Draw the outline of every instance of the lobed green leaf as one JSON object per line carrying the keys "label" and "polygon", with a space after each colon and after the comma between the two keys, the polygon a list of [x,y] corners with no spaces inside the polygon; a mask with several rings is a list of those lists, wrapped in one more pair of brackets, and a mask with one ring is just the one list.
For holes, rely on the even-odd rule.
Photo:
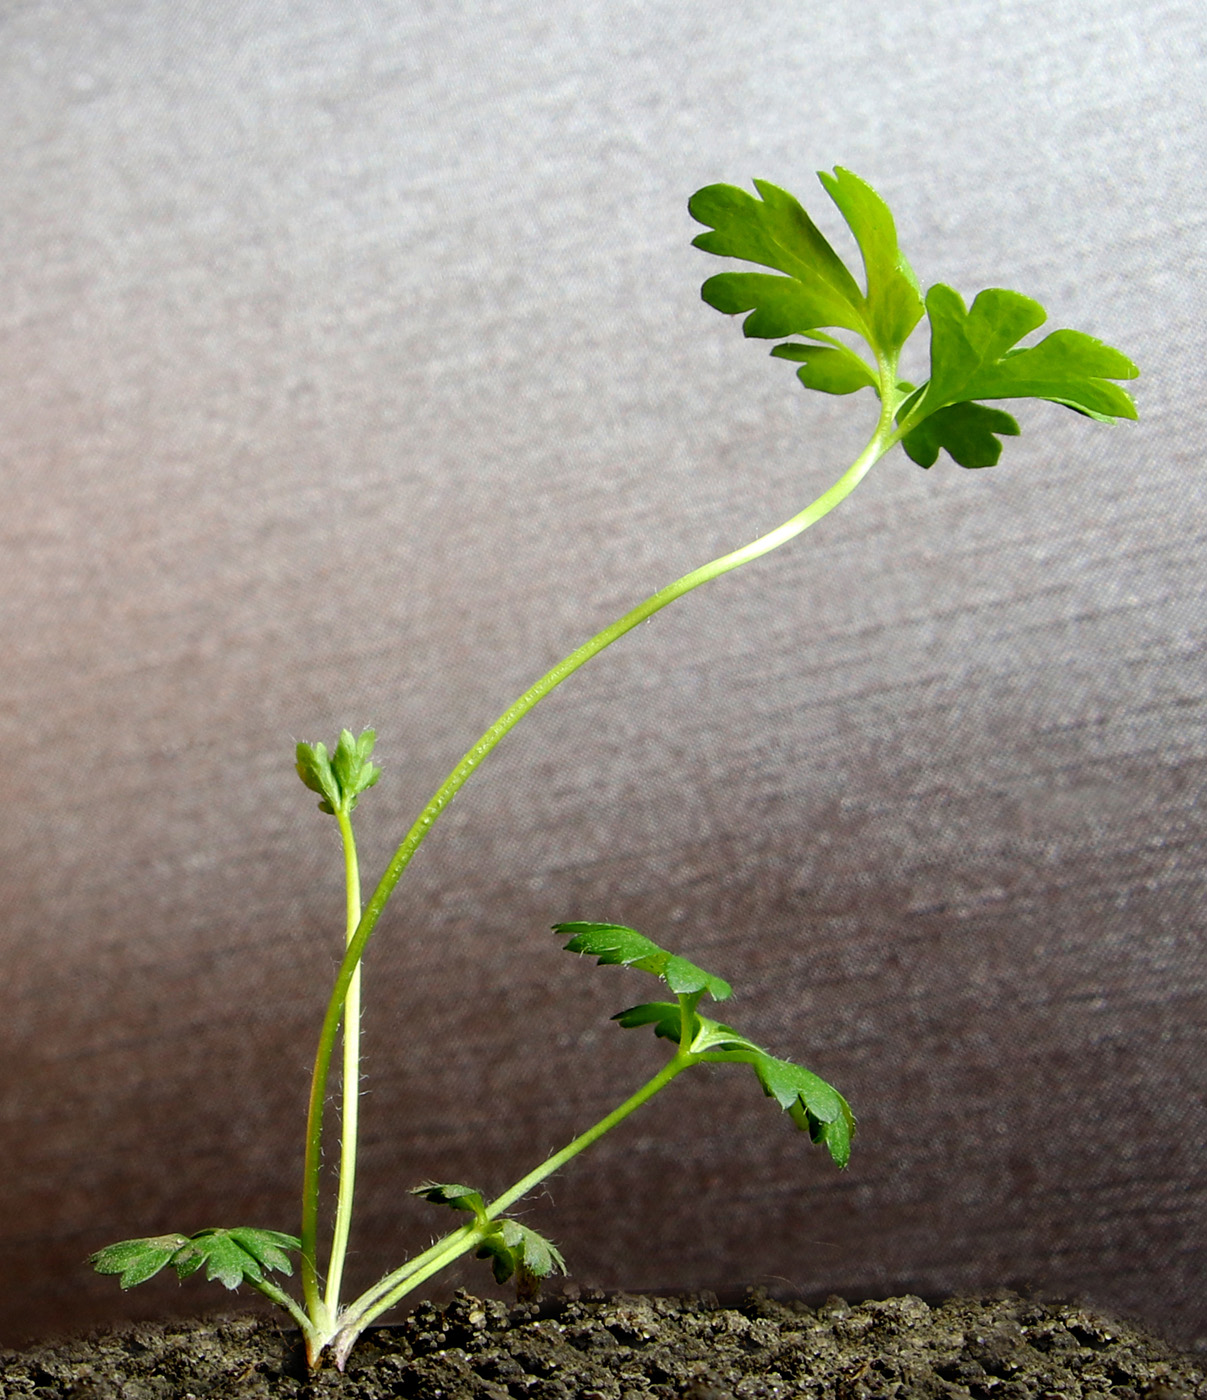
{"label": "lobed green leaf", "polygon": [[1002,445],[1000,436],[1017,436],[1020,430],[1017,421],[1004,411],[989,408],[982,404],[964,402],[941,408],[926,418],[902,439],[902,446],[911,459],[924,468],[932,466],[943,448],[961,467],[980,468],[994,465],[999,461]]}
{"label": "lobed green leaf", "polygon": [[291,1274],[292,1268],[283,1251],[288,1248],[300,1249],[300,1242],[293,1237],[274,1232],[238,1228],[232,1229],[212,1229],[195,1233],[173,1256],[171,1262],[181,1280],[205,1266],[207,1280],[220,1282],[231,1291],[245,1281],[256,1283],[263,1281],[265,1268]]}
{"label": "lobed green leaf", "polygon": [[1001,452],[1001,435],[1017,435],[1018,425],[1010,416],[973,401],[1030,398],[1056,402],[1102,422],[1137,418],[1134,400],[1113,380],[1130,380],[1139,374],[1137,367],[1118,351],[1085,333],[1069,330],[1054,331],[1034,346],[1020,347],[1018,341],[1044,323],[1047,314],[1037,301],[1007,289],[991,288],[980,292],[969,309],[955,289],[938,283],[927,294],[926,307],[931,327],[931,379],[902,403],[897,420],[905,430],[901,443],[910,457],[924,467],[932,465],[943,448],[961,465],[976,468],[995,464]]}
{"label": "lobed green leaf", "polygon": [[190,1236],[175,1234],[124,1241],[107,1247],[91,1256],[89,1261],[100,1274],[120,1274],[120,1287],[126,1289],[149,1279],[170,1263],[182,1279],[206,1265],[208,1279],[220,1281],[232,1290],[245,1280],[261,1282],[266,1269],[291,1274],[292,1266],[286,1251],[300,1249],[300,1239],[280,1232],[242,1227],[229,1230],[207,1229]]}
{"label": "lobed green leaf", "polygon": [[[840,1169],[848,1164],[856,1121],[846,1100],[832,1086],[802,1066],[773,1056],[731,1027],[694,1013],[689,1051],[707,1062],[751,1064],[765,1093],[779,1103],[798,1129],[809,1132],[812,1142],[825,1146]],[[659,1002],[642,1004],[618,1013],[614,1018],[624,1029],[652,1025],[656,1035],[678,1043],[681,1036],[683,1008],[677,1003]]]}
{"label": "lobed green leaf", "polygon": [[477,1251],[477,1257],[491,1260],[496,1283],[506,1283],[515,1273],[524,1279],[541,1280],[556,1270],[566,1274],[565,1260],[552,1242],[535,1230],[512,1219],[503,1219],[493,1223],[498,1227],[485,1237]]}
{"label": "lobed green leaf", "polygon": [[625,965],[649,972],[665,981],[676,995],[688,995],[705,992],[716,1001],[726,1000],[733,990],[727,982],[708,973],[686,959],[662,949],[641,933],[622,925],[577,921],[556,924],[553,930],[558,935],[573,934],[564,947],[567,951],[596,956],[598,965]]}
{"label": "lobed green leaf", "polygon": [[866,387],[877,388],[878,381],[875,374],[862,358],[847,347],[842,345],[830,346],[792,342],[775,347],[770,353],[775,357],[801,362],[802,366],[796,373],[805,387],[835,395],[847,395]]}
{"label": "lobed green leaf", "polygon": [[89,1262],[99,1274],[120,1274],[119,1284],[123,1291],[151,1278],[167,1264],[178,1249],[189,1242],[187,1235],[167,1234],[161,1236],[127,1240],[110,1245],[89,1256]]}
{"label": "lobed green leaf", "polygon": [[922,318],[924,308],[921,290],[914,272],[899,247],[894,220],[886,203],[868,184],[848,170],[836,167],[833,175],[818,171],[818,177],[851,229],[860,248],[867,280],[867,304],[872,322],[875,344],[888,352],[897,352]]}
{"label": "lobed green leaf", "polygon": [[[689,213],[699,222],[711,225],[713,231],[696,236],[692,245],[712,253],[773,267],[785,276],[737,272],[722,273],[708,279],[701,288],[704,301],[726,314],[750,311],[743,328],[747,336],[772,338],[799,333],[829,341],[816,333],[823,327],[853,330],[865,339],[878,357],[895,355],[923,315],[923,301],[917,279],[899,247],[894,222],[886,204],[869,185],[849,171],[837,166],[833,174],[819,172],[819,178],[853,233],[864,261],[866,293],[793,195],[765,181],[754,181],[760,200],[732,185],[713,185],[700,190],[689,202]],[[850,393],[875,379],[837,389],[829,388],[832,378],[819,370],[813,383],[801,372],[802,382],[826,392]],[[851,367],[838,382],[850,384]]]}
{"label": "lobed green leaf", "polygon": [[[1018,293],[995,287],[980,292],[969,309],[951,287],[937,283],[923,299],[917,279],[901,251],[891,211],[871,187],[848,170],[836,166],[833,173],[819,172],[819,179],[853,233],[863,260],[866,289],[858,282],[795,198],[775,185],[755,180],[758,198],[732,185],[710,185],[697,192],[688,205],[693,218],[712,227],[692,241],[701,250],[773,268],[775,273],[736,271],[719,273],[703,282],[702,299],[726,314],[746,313],[744,334],[757,337],[805,336],[808,343],[788,342],[774,347],[772,355],[799,363],[798,376],[806,388],[843,396],[867,387],[885,393],[880,379],[925,313],[931,330],[931,379],[916,390],[898,383],[895,395],[908,395],[894,411],[901,443],[912,460],[928,468],[944,450],[961,466],[980,469],[999,461],[1003,438],[1019,434],[1012,416],[979,401],[1030,397],[1058,403],[1105,423],[1137,417],[1133,399],[1117,382],[1137,377],[1137,367],[1118,351],[1085,333],[1060,329],[1029,348],[1017,343],[1047,319],[1042,305]],[[859,333],[874,352],[876,369],[826,329]]]}
{"label": "lobed green leaf", "polygon": [[635,1028],[652,1024],[657,1036],[679,1043],[682,1032],[682,1009],[679,1003],[658,1002],[642,1004],[620,1012],[612,1017],[622,1028]]}

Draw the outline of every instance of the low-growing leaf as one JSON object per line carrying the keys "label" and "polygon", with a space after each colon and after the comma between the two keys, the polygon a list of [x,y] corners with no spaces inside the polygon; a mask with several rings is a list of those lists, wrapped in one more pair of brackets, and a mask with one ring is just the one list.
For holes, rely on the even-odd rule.
{"label": "low-growing leaf", "polygon": [[122,1241],[105,1247],[90,1256],[88,1261],[99,1274],[120,1274],[119,1283],[123,1291],[153,1277],[168,1263],[179,1248],[188,1242],[187,1235],[167,1234],[159,1236]]}
{"label": "low-growing leaf", "polygon": [[220,1282],[229,1289],[236,1289],[243,1281],[260,1282],[263,1278],[263,1271],[258,1261],[231,1237],[228,1231],[221,1230],[194,1236],[173,1256],[172,1264],[181,1280],[205,1266],[207,1279]]}
{"label": "low-growing leaf", "polygon": [[273,1270],[289,1275],[293,1272],[286,1250],[299,1251],[302,1243],[298,1238],[281,1232],[245,1227],[234,1227],[229,1233],[231,1238],[266,1269]]}
{"label": "low-growing leaf", "polygon": [[728,998],[733,990],[727,982],[708,973],[686,959],[662,949],[644,935],[628,927],[612,924],[577,921],[557,924],[553,930],[557,935],[573,934],[564,946],[567,951],[596,956],[598,964],[633,966],[659,977],[679,996],[705,992],[717,1002]]}
{"label": "low-growing leaf", "polygon": [[245,1280],[254,1283],[263,1282],[265,1269],[291,1273],[293,1267],[283,1251],[300,1248],[300,1242],[295,1237],[278,1232],[237,1227],[233,1229],[208,1229],[195,1233],[176,1250],[170,1261],[181,1280],[205,1266],[207,1279],[220,1282],[233,1291]]}
{"label": "low-growing leaf", "polygon": [[477,1258],[490,1258],[496,1283],[506,1283],[515,1273],[540,1281],[555,1270],[564,1274],[566,1270],[564,1259],[553,1243],[534,1229],[508,1218],[493,1222],[498,1227],[484,1238],[477,1251]]}

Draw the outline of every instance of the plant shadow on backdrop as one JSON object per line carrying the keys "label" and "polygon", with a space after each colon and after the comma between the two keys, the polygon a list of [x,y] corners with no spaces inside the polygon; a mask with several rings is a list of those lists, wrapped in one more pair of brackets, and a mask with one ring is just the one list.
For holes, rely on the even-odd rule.
{"label": "plant shadow on backdrop", "polygon": [[[867,446],[827,491],[780,527],[670,583],[575,650],[519,697],[463,756],[412,825],[364,906],[352,818],[359,799],[381,776],[371,759],[375,734],[343,731],[331,753],[322,743],[297,745],[297,772],[339,826],[346,876],[346,949],[327,1004],[314,1065],[306,1131],[300,1236],[259,1228],[210,1229],[119,1242],[92,1255],[93,1266],[131,1288],[171,1264],[182,1278],[201,1269],[231,1289],[246,1281],[289,1313],[302,1331],[311,1368],[329,1352],[341,1369],[363,1330],[443,1267],[470,1251],[490,1261],[499,1282],[513,1277],[525,1291],[565,1264],[554,1245],[507,1213],[521,1198],[692,1066],[719,1062],[750,1066],[765,1093],[842,1168],[848,1161],[855,1121],[846,1100],[819,1076],[758,1046],[738,1031],[699,1012],[701,1001],[728,999],[730,984],[630,928],[613,923],[571,922],[554,926],[566,949],[652,974],[664,981],[673,999],[640,1003],[616,1014],[622,1028],[650,1027],[674,1048],[661,1070],[619,1106],[492,1201],[465,1184],[426,1182],[415,1193],[466,1216],[463,1223],[347,1304],[340,1297],[352,1221],[360,1070],[361,959],[386,904],[412,857],[456,793],[508,731],[569,675],[645,619],[700,585],[791,541],[842,501],[880,458],[899,444],[914,462],[929,469],[943,450],[962,468],[996,465],[1004,438],[1020,432],[1014,417],[984,401],[1033,398],[1055,402],[1102,423],[1137,417],[1134,402],[1114,381],[1136,378],[1139,370],[1120,352],[1081,332],[1059,329],[1026,348],[1018,343],[1047,320],[1040,303],[1016,292],[990,287],[969,305],[949,286],[937,283],[924,295],[900,248],[890,210],[869,186],[847,169],[818,175],[854,237],[863,260],[863,287],[794,197],[773,185],[755,180],[758,198],[732,185],[710,185],[692,196],[689,213],[708,229],[693,244],[709,253],[773,269],[722,272],[704,281],[702,298],[724,314],[746,313],[745,335],[781,341],[771,355],[796,363],[804,387],[840,396],[871,388],[880,408]],[[325,1271],[318,1268],[323,1111],[336,1047],[341,1050],[341,1115],[334,1218]],[[925,316],[930,330],[930,377],[918,386],[898,378],[902,348]],[[291,1273],[292,1253],[300,1253],[301,1302],[270,1275]]]}

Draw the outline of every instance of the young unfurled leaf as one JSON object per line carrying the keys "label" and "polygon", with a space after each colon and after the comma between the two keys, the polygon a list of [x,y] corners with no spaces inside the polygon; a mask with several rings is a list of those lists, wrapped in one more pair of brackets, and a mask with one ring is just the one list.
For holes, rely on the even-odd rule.
{"label": "young unfurled leaf", "polygon": [[[732,185],[713,185],[700,190],[689,202],[689,212],[698,221],[712,226],[712,231],[695,237],[692,244],[706,251],[772,267],[786,276],[740,272],[721,273],[705,281],[701,295],[708,304],[727,314],[750,311],[743,328],[747,336],[776,338],[797,333],[838,346],[821,328],[846,329],[860,334],[878,357],[895,355],[923,314],[923,302],[917,280],[899,248],[891,212],[871,187],[849,171],[837,167],[833,175],[819,171],[819,177],[855,236],[863,258],[867,284],[866,294],[796,199],[775,185],[755,180],[760,200]],[[852,392],[854,387],[829,388],[830,377],[818,372],[816,387],[828,392]],[[848,365],[838,383],[847,385],[854,368]]]}
{"label": "young unfurled leaf", "polygon": [[1031,398],[1056,402],[1104,423],[1138,416],[1131,395],[1111,381],[1133,379],[1140,371],[1118,351],[1081,332],[1058,329],[1030,348],[1016,343],[1047,320],[1041,304],[1018,293],[996,287],[980,292],[969,309],[954,289],[939,283],[927,293],[926,306],[931,326],[931,378],[902,403],[897,420],[906,430],[901,445],[919,465],[931,466],[942,446],[963,466],[991,466],[1001,448],[991,435],[1018,431],[1013,419],[972,401]]}
{"label": "young unfurled leaf", "polygon": [[319,809],[332,815],[340,807],[350,812],[354,809],[360,794],[376,783],[380,776],[380,769],[368,760],[375,744],[375,730],[364,730],[358,739],[349,730],[343,729],[333,754],[329,754],[324,743],[298,743],[296,751],[296,769],[305,786],[321,795]]}
{"label": "young unfurled leaf", "polygon": [[292,1267],[286,1251],[300,1249],[300,1240],[281,1232],[243,1227],[229,1229],[207,1229],[190,1236],[173,1234],[125,1241],[107,1247],[92,1255],[89,1260],[97,1271],[106,1274],[120,1274],[120,1286],[125,1289],[150,1279],[169,1262],[182,1279],[206,1265],[208,1279],[221,1281],[228,1289],[233,1289],[246,1279],[254,1283],[263,1281],[265,1269],[291,1274]]}
{"label": "young unfurled leaf", "polygon": [[686,959],[662,949],[636,930],[620,925],[579,921],[556,924],[553,930],[557,935],[572,934],[570,941],[563,946],[569,951],[596,956],[599,964],[632,966],[651,973],[665,981],[676,994],[706,993],[716,1001],[726,1000],[733,990],[727,982],[706,972]]}

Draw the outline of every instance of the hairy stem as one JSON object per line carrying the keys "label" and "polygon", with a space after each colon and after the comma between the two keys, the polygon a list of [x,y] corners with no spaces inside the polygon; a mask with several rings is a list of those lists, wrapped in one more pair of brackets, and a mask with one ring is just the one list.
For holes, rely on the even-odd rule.
{"label": "hairy stem", "polygon": [[881,409],[876,429],[864,450],[834,484],[806,508],[769,533],[694,570],[655,593],[571,653],[532,686],[492,724],[461,759],[424,808],[393,855],[368,902],[337,973],[321,1029],[312,1078],[304,1171],[302,1247],[303,1286],[309,1303],[318,1299],[314,1256],[321,1157],[322,1118],[330,1062],[353,977],[380,916],[402,873],[445,808],[485,757],[519,721],[564,680],[622,636],[672,602],[705,583],[766,554],[795,538],[845,499],[892,443],[892,415],[901,398],[895,383],[896,365],[887,361],[880,364]]}
{"label": "hairy stem", "polygon": [[[359,1334],[379,1316],[427,1279],[478,1244],[482,1237],[482,1226],[470,1224],[445,1237],[425,1253],[385,1278],[349,1307],[341,1320],[337,1353],[346,1357]],[[650,1080],[609,1114],[531,1171],[486,1207],[486,1220],[495,1220],[512,1205],[647,1102],[681,1072],[697,1061],[698,1057],[679,1049],[671,1060]]]}

